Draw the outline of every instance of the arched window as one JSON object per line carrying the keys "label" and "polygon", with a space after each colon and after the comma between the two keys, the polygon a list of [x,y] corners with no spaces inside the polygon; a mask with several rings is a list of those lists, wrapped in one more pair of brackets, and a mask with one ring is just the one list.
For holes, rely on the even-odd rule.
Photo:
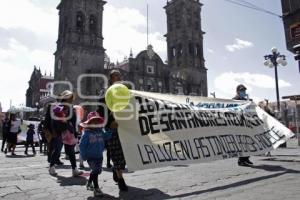
{"label": "arched window", "polygon": [[84,27],[84,16],[82,12],[80,10],[78,13],[77,11],[76,20],[76,27],[79,29],[83,29]]}
{"label": "arched window", "polygon": [[96,17],[93,15],[91,15],[89,21],[89,29],[94,32],[96,31],[97,25]]}

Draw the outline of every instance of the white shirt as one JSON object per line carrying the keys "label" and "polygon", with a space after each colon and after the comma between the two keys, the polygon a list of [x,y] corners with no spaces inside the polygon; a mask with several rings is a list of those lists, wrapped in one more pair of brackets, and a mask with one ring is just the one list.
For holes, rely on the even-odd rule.
{"label": "white shirt", "polygon": [[18,133],[21,125],[21,120],[17,119],[15,121],[11,121],[11,125],[10,132],[14,133]]}

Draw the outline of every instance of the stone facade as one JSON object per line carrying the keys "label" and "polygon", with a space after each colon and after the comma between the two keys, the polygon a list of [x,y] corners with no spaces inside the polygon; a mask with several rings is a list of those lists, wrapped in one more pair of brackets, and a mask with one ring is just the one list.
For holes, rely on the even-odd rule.
{"label": "stone facade", "polygon": [[190,94],[202,96],[207,96],[207,70],[205,67],[205,62],[203,52],[203,37],[204,33],[201,27],[201,10],[202,4],[197,0],[172,0],[167,2],[165,8],[167,16],[167,27],[168,33],[164,36],[167,38],[168,60],[168,64],[170,72],[170,92],[175,93]]}
{"label": "stone facade", "polygon": [[281,0],[282,4],[283,19],[285,31],[286,38],[287,48],[289,51],[293,52],[293,46],[300,44],[300,1],[298,0]]}
{"label": "stone facade", "polygon": [[123,76],[123,79],[128,81],[132,83],[133,89],[144,91],[156,92],[163,93],[169,93],[169,73],[168,66],[165,64],[163,62],[159,55],[154,52],[152,45],[149,45],[147,50],[142,51],[134,58],[131,52],[129,59],[124,59],[124,61],[115,65],[114,68],[120,69]]}
{"label": "stone facade", "polygon": [[30,85],[29,86],[26,92],[26,106],[34,108],[40,105],[40,101],[44,98],[45,98],[50,95],[49,94],[50,88],[48,88],[54,80],[54,77],[50,74],[48,77],[46,74],[42,75],[41,71],[35,67],[34,68],[31,77],[28,83]]}
{"label": "stone facade", "polygon": [[[105,53],[103,46],[102,27],[103,7],[106,2],[99,0],[62,0],[58,7],[59,13],[59,33],[55,55],[55,81],[70,81],[74,87],[73,90],[77,92],[77,79],[80,75],[93,73],[107,75],[112,68],[117,68],[121,70],[124,80],[132,82],[134,89],[155,92],[207,96],[207,70],[204,65],[203,50],[203,35],[204,33],[201,29],[201,18],[200,16],[202,4],[197,0],[176,0],[168,1],[166,6],[168,33],[166,34],[168,50],[168,64],[165,64],[159,56],[154,52],[153,48],[150,44],[146,50],[141,51],[134,59],[132,54],[121,63],[114,64],[110,63],[109,58]],[[94,78],[83,81],[80,87],[85,95],[96,95],[106,86],[101,82]],[[58,86],[54,86],[55,95],[67,87]],[[78,101],[85,100],[80,98]]]}
{"label": "stone facade", "polygon": [[[105,50],[103,47],[103,36],[102,32],[103,14],[103,7],[106,2],[101,0],[61,0],[61,2],[57,8],[59,11],[59,30],[57,44],[57,49],[55,53],[55,81],[68,81],[72,84],[74,93],[81,90],[81,95],[77,94],[79,98],[77,98],[79,102],[85,98],[81,96],[83,95],[87,96],[90,95],[97,95],[101,89],[103,80],[102,78],[83,78],[79,86],[77,83],[79,76],[85,74],[104,74],[104,62]],[[67,85],[61,84],[54,84],[54,93],[58,94],[63,90],[68,88]]]}

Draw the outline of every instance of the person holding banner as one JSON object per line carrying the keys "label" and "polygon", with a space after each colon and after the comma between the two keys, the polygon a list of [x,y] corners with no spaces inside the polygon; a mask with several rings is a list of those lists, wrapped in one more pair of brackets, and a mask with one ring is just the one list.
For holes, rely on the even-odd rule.
{"label": "person holding banner", "polygon": [[[237,86],[236,91],[236,96],[232,99],[237,100],[250,100],[247,98],[249,98],[247,93],[246,92],[247,88],[242,84],[241,84]],[[250,156],[246,156],[248,157],[239,157],[238,160],[238,165],[241,166],[250,166],[254,164],[249,160]]]}
{"label": "person holding banner", "polygon": [[[126,163],[121,144],[118,133],[118,124],[115,120],[113,114],[107,107],[99,106],[98,110],[97,111],[100,115],[101,116],[105,116],[106,108],[108,112],[108,119],[106,127],[112,131],[112,138],[108,140],[107,145],[108,143],[107,148],[110,153],[111,158],[113,163],[113,180],[118,183],[119,190],[122,191],[128,191],[128,187],[125,182],[123,176],[123,170],[125,170]],[[122,81],[122,79],[121,74],[119,70],[112,70],[109,75],[109,84],[110,86],[114,84]],[[100,104],[101,103],[107,104],[105,103],[105,99],[104,97],[99,100]]]}

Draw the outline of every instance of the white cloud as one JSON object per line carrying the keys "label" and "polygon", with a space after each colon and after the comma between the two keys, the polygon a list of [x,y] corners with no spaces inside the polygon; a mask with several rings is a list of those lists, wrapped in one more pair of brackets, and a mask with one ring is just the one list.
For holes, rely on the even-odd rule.
{"label": "white cloud", "polygon": [[[55,50],[58,28],[58,12],[55,5],[58,5],[59,0],[54,0],[58,3],[53,2],[45,5],[43,0],[11,0],[1,2],[0,11],[0,26],[5,34],[5,46],[0,46],[0,65],[1,75],[0,94],[1,92],[0,101],[4,109],[8,109],[10,99],[12,99],[14,106],[25,102],[25,95],[28,84],[34,65],[40,66],[42,73],[52,71],[53,75],[54,63],[54,58],[53,53]],[[146,17],[137,10],[125,7],[117,8],[107,3],[104,8],[104,23],[103,27],[104,43],[105,48],[112,61],[121,60],[130,53],[131,47],[135,56],[141,51],[146,49]],[[149,40],[158,54],[163,55],[162,59],[166,59],[166,41],[162,34],[158,32],[151,32],[149,36]]]}
{"label": "white cloud", "polygon": [[252,42],[247,41],[236,38],[235,41],[235,43],[230,45],[226,45],[226,50],[231,51],[229,52],[234,52],[238,50],[243,50],[241,49],[249,48],[254,46]]}
{"label": "white cloud", "polygon": [[[223,94],[222,97],[226,96],[235,94],[236,86],[239,84],[243,84],[247,87],[248,93],[254,92],[256,88],[257,89],[275,89],[275,79],[272,77],[267,75],[261,74],[252,74],[247,72],[243,73],[226,72],[216,77],[214,81],[214,86],[219,89],[219,93]],[[279,80],[279,87],[282,88],[287,87],[291,87],[292,85],[288,82],[283,80]]]}
{"label": "white cloud", "polygon": [[36,50],[32,51],[30,50],[13,38],[9,42],[9,49],[4,49],[0,48],[0,64],[1,75],[0,94],[1,92],[0,100],[2,104],[4,110],[8,109],[10,103],[10,99],[12,99],[13,105],[18,105],[25,102],[25,97],[26,91],[28,87],[28,82],[33,69],[34,64],[40,65],[43,74],[45,69],[49,75],[50,69],[53,74],[53,55],[49,52],[40,50]]}
{"label": "white cloud", "polygon": [[214,50],[212,49],[208,49],[208,52],[213,54],[214,52]]}
{"label": "white cloud", "polygon": [[58,17],[58,12],[55,7],[48,9],[48,12],[38,7],[29,0],[11,0],[7,1],[2,1],[0,9],[0,19],[2,19],[0,22],[0,27],[7,29],[12,28],[23,28],[28,29],[36,33],[53,35],[54,31],[56,33],[57,28],[53,30],[53,27],[57,27],[58,20],[57,15]]}
{"label": "white cloud", "polygon": [[[107,50],[107,53],[110,57],[112,61],[121,60],[126,56],[129,56],[130,50],[132,48],[135,55],[141,51],[146,49],[147,44],[146,23],[146,17],[139,12],[138,10],[129,8],[117,8],[110,5],[105,6],[104,19],[104,46]],[[149,33],[149,42],[153,45],[154,49],[157,53],[161,54],[166,51],[166,44],[165,39],[160,32]],[[119,17],[122,16],[122,18]]]}

